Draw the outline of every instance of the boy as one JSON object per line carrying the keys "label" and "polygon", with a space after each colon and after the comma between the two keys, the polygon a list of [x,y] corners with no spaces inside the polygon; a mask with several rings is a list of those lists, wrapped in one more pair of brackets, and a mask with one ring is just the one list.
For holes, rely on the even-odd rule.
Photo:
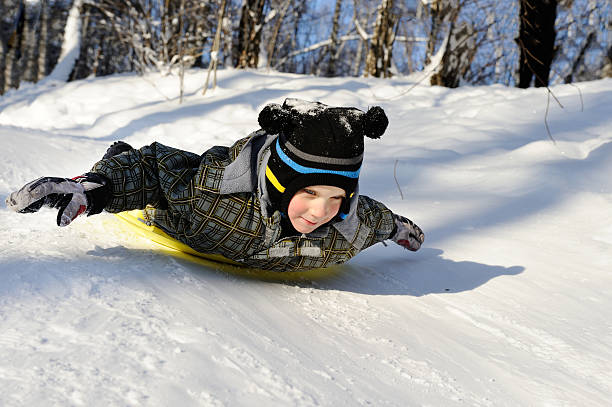
{"label": "boy", "polygon": [[261,129],[238,141],[230,147],[214,146],[201,156],[155,143],[137,150],[122,142],[112,144],[103,159],[95,164],[90,172],[72,179],[46,177],[30,182],[7,198],[7,206],[20,213],[35,212],[45,205],[58,209],[57,225],[65,226],[82,214],[94,215],[104,210],[114,213],[134,209],[144,209],[147,219],[176,239],[203,253],[219,254],[250,267],[280,271],[298,271],[344,263],[360,251],[376,243],[389,239],[412,251],[417,251],[425,238],[421,229],[409,220],[393,213],[382,204],[358,193],[357,183],[363,157],[364,137],[380,138],[386,129],[388,120],[382,108],[374,107],[365,112],[355,108],[330,107],[321,103],[288,98],[283,105],[270,104],[261,111],[258,119]]}

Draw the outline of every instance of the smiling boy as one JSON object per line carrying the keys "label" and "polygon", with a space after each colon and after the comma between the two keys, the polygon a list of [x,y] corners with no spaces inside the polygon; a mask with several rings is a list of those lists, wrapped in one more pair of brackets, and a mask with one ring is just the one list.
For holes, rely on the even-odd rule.
{"label": "smiling boy", "polygon": [[293,227],[297,232],[305,234],[311,233],[318,227],[325,224],[336,216],[345,197],[345,192],[341,189],[335,186],[317,185],[301,189],[292,198],[288,206],[287,215]]}
{"label": "smiling boy", "polygon": [[376,243],[389,239],[412,251],[418,250],[424,239],[422,230],[408,219],[393,213],[381,203],[358,193],[358,180],[363,159],[364,137],[380,138],[388,125],[387,117],[379,106],[364,112],[356,108],[330,107],[321,103],[288,98],[282,105],[269,104],[258,115],[261,129],[238,141],[231,147],[216,146],[199,155],[155,143],[135,150],[121,141],[112,146],[103,159],[95,164],[90,172],[73,179],[46,177],[30,182],[7,198],[7,206],[18,212],[35,212],[44,205],[59,209],[57,223],[64,227],[82,213],[93,215],[105,210],[113,213],[142,208],[148,220],[176,239],[203,253],[218,254],[251,267],[279,271],[298,271],[344,263],[362,250]]}

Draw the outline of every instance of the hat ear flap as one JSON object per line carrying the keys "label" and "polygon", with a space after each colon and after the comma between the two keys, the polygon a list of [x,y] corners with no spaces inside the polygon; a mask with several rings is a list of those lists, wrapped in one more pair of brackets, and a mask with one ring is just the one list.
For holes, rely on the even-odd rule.
{"label": "hat ear flap", "polygon": [[378,106],[374,106],[367,111],[365,115],[363,124],[364,130],[364,135],[369,138],[376,139],[380,138],[384,133],[388,125],[388,119],[383,109]]}
{"label": "hat ear flap", "polygon": [[258,120],[259,124],[264,131],[269,134],[278,134],[282,131],[288,131],[293,127],[291,123],[291,116],[289,112],[284,109],[281,105],[275,104],[269,104],[263,108],[259,115]]}

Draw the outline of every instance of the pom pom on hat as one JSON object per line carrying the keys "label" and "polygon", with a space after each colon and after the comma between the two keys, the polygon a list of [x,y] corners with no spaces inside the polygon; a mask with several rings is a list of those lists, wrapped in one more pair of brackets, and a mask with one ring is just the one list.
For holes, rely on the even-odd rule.
{"label": "pom pom on hat", "polygon": [[384,133],[388,125],[388,119],[383,109],[378,106],[374,106],[368,110],[365,114],[363,125],[364,131],[365,136],[373,139],[377,139],[381,137]]}
{"label": "pom pom on hat", "polygon": [[[259,114],[258,121],[262,129],[269,134],[278,134],[282,132],[291,132],[296,126],[296,120],[300,123],[299,116],[301,114],[317,116],[326,106],[318,102],[307,102],[296,99],[287,99],[283,106],[274,103],[266,105]],[[384,110],[379,106],[374,106],[365,113],[359,112],[362,116],[361,121],[363,136],[375,139],[380,138],[385,132],[389,122]],[[302,104],[311,109],[308,111],[299,111],[305,109]],[[349,109],[335,109],[338,110],[351,110]],[[353,136],[350,133],[346,136]]]}
{"label": "pom pom on hat", "polygon": [[291,114],[280,105],[278,104],[269,104],[263,108],[259,115],[258,120],[259,124],[264,131],[269,134],[277,134],[283,131],[289,131],[293,128]]}

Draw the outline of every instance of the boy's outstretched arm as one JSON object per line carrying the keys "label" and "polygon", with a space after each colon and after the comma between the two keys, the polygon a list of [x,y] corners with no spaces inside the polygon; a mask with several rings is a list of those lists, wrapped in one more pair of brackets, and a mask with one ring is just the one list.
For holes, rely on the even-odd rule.
{"label": "boy's outstretched arm", "polygon": [[382,203],[364,195],[359,195],[358,215],[361,220],[374,229],[374,233],[371,239],[364,247],[389,239],[401,246],[412,251],[417,251],[424,241],[424,234],[420,227],[410,220],[400,215],[395,214]]}
{"label": "boy's outstretched arm", "polygon": [[191,172],[191,167],[182,153],[192,155],[156,142],[138,149],[132,149],[119,154],[101,160],[94,164],[91,171],[106,177],[109,181],[111,195],[103,208],[108,212],[115,213],[135,209],[142,209],[149,205],[166,208],[166,201],[162,188],[168,172],[174,174],[178,172]]}
{"label": "boy's outstretched arm", "polygon": [[149,205],[163,208],[166,204],[165,194],[171,189],[185,187],[184,183],[189,181],[192,175],[197,169],[200,159],[198,155],[175,149],[156,143],[137,149],[132,149],[121,154],[101,160],[95,164],[90,172],[72,179],[52,177],[45,177],[32,181],[17,191],[10,194],[6,201],[7,207],[17,212],[26,213],[37,212],[43,205],[58,209],[58,226],[66,226],[78,216],[84,213],[90,215],[100,213],[103,209],[113,213],[134,209],[141,209]]}

